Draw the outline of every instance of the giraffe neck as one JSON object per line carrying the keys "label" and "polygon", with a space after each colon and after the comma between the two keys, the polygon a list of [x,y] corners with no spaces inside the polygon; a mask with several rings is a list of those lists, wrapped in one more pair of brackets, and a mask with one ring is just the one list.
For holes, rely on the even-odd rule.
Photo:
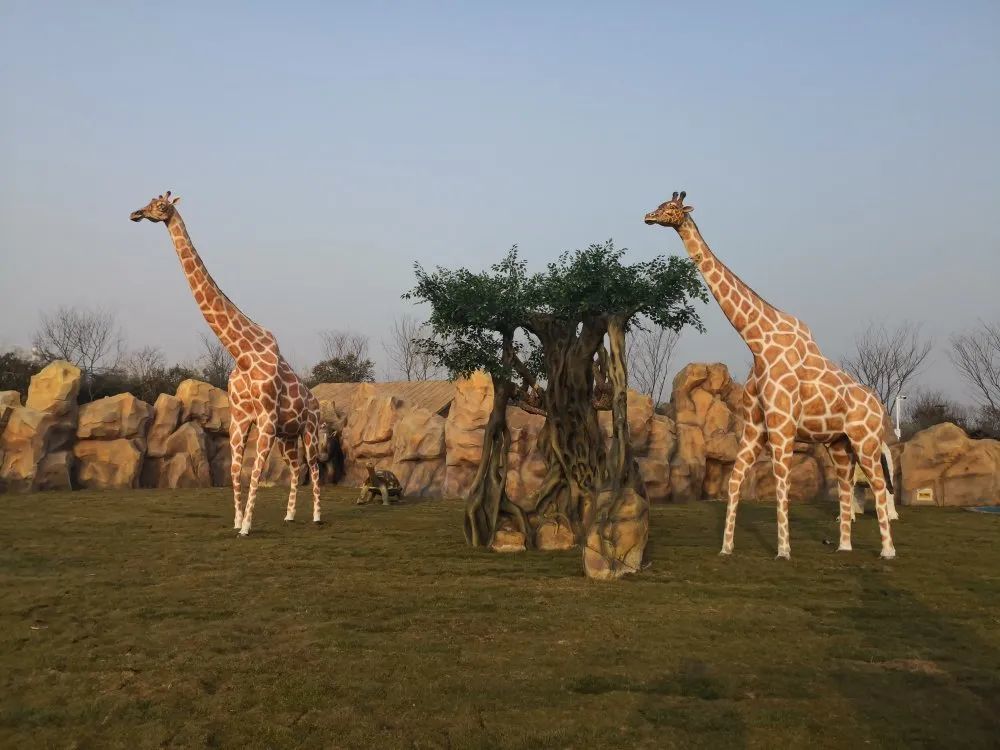
{"label": "giraffe neck", "polygon": [[180,214],[175,210],[167,225],[174,246],[195,299],[206,321],[226,349],[238,360],[244,352],[240,343],[248,332],[261,331],[260,327],[241,312],[220,289],[209,273],[204,263],[195,249]]}
{"label": "giraffe neck", "polygon": [[696,264],[712,294],[718,302],[724,314],[753,352],[757,351],[762,339],[762,333],[772,325],[764,311],[769,310],[777,315],[777,311],[748,286],[715,256],[703,238],[695,222],[689,216],[676,230],[680,236],[689,255]]}

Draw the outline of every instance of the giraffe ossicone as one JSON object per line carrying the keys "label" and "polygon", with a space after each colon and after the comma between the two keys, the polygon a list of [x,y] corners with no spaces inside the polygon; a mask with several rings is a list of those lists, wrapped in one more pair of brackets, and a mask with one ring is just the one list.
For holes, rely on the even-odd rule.
{"label": "giraffe ossicone", "polygon": [[851,551],[851,525],[854,517],[852,471],[856,460],[867,476],[876,499],[876,511],[881,537],[881,557],[888,559],[895,557],[889,522],[897,517],[892,492],[892,457],[882,437],[886,422],[885,409],[875,394],[857,382],[821,353],[808,327],[800,320],[772,306],[715,257],[690,215],[694,208],[684,204],[686,192],[680,191],[645,216],[644,223],[675,229],[725,315],[752,352],[753,364],[745,385],[742,403],[743,427],[736,459],[729,481],[727,510],[721,555],[731,554],[734,544],[735,523],[740,491],[747,472],[766,442],[770,449],[776,483],[777,515],[777,558],[789,559],[788,487],[795,440],[828,445],[836,471],[840,503],[840,551]]}
{"label": "giraffe ossicone", "polygon": [[[313,492],[313,522],[321,523],[319,464],[321,425],[319,402],[282,356],[274,335],[247,317],[219,288],[195,249],[176,205],[180,199],[166,191],[129,216],[132,221],[146,220],[165,223],[195,300],[209,326],[236,361],[229,378],[231,471],[234,499],[234,526],[244,538],[249,534],[260,479],[272,447],[276,443],[291,471],[291,484],[285,520],[294,521],[297,491],[303,455],[308,466]],[[241,475],[244,452],[251,428],[257,427],[256,453],[245,506],[241,504]]]}

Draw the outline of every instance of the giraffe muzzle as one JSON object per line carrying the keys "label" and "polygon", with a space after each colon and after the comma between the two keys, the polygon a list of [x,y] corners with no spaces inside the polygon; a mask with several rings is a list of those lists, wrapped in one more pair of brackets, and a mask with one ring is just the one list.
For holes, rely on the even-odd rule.
{"label": "giraffe muzzle", "polygon": [[140,221],[144,218],[141,210],[137,210],[130,214],[130,220],[134,222]]}

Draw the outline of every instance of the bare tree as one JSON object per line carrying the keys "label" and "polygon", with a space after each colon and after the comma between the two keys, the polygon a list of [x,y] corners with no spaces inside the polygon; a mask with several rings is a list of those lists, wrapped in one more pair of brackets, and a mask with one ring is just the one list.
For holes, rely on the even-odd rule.
{"label": "bare tree", "polygon": [[139,350],[129,353],[124,359],[122,366],[125,374],[129,379],[139,382],[146,382],[163,372],[166,368],[166,361],[162,350],[153,346],[147,346]]}
{"label": "bare tree", "polygon": [[391,340],[387,343],[383,342],[383,347],[395,368],[407,381],[416,380],[428,380],[438,375],[439,371],[435,359],[426,348],[419,345],[420,340],[429,338],[430,334],[426,327],[410,316],[404,315],[394,321]]}
{"label": "bare tree", "polygon": [[235,361],[232,355],[221,343],[218,339],[202,332],[201,339],[203,349],[198,361],[201,376],[210,384],[226,390],[230,373],[234,369]]}
{"label": "bare tree", "polygon": [[867,329],[855,338],[856,351],[853,356],[845,357],[842,361],[843,368],[862,384],[872,389],[887,408],[920,371],[932,348],[932,342],[923,340],[920,334],[920,325],[904,322],[891,331],[881,324],[870,323]]}
{"label": "bare tree", "polygon": [[635,327],[630,330],[627,339],[626,354],[631,385],[638,391],[652,397],[654,406],[662,402],[664,393],[668,383],[669,368],[672,356],[679,337],[679,332],[653,325],[641,328]]}
{"label": "bare tree", "polygon": [[88,392],[92,394],[93,380],[98,375],[118,369],[124,355],[125,340],[118,326],[114,312],[100,308],[91,309],[61,306],[53,313],[41,313],[39,327],[33,337],[33,350],[39,359],[48,362],[58,359],[69,361],[81,369]]}
{"label": "bare tree", "polygon": [[971,387],[980,406],[991,414],[1000,415],[1000,323],[982,322],[970,332],[952,337],[949,357],[967,383]]}
{"label": "bare tree", "polygon": [[368,338],[362,334],[349,331],[326,330],[320,332],[324,356],[324,360],[351,358],[358,360],[367,359],[369,347]]}

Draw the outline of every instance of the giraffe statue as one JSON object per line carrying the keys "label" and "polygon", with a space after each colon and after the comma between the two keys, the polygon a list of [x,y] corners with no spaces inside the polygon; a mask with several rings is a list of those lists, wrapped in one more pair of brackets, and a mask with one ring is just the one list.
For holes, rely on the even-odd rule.
{"label": "giraffe statue", "polygon": [[[259,481],[275,440],[291,471],[291,486],[284,521],[293,521],[295,516],[297,487],[300,475],[300,437],[310,473],[313,493],[313,522],[321,523],[319,473],[319,456],[322,434],[318,401],[281,355],[274,335],[251,320],[219,289],[193,245],[176,205],[179,200],[168,191],[130,215],[132,221],[146,220],[165,223],[196,301],[207,323],[236,361],[229,378],[231,469],[235,511],[234,526],[244,538],[250,531]],[[257,427],[256,454],[245,507],[241,507],[241,472],[245,447],[251,427],[255,423]]]}
{"label": "giraffe statue", "polygon": [[788,494],[790,468],[795,440],[827,445],[836,469],[840,503],[840,551],[851,551],[851,523],[854,518],[852,463],[856,459],[869,479],[874,494],[881,537],[881,558],[895,557],[889,522],[896,516],[892,493],[891,455],[882,437],[886,411],[875,394],[855,381],[821,353],[808,327],[796,318],[772,306],[727,268],[711,251],[691,217],[692,207],[684,205],[685,193],[674,193],[672,198],[645,216],[645,224],[675,228],[722,310],[753,354],[753,365],[746,382],[743,397],[743,426],[740,445],[728,486],[728,503],[721,554],[728,555],[733,550],[736,515],[742,481],[765,443],[769,444],[776,482],[778,558],[789,559]]}

